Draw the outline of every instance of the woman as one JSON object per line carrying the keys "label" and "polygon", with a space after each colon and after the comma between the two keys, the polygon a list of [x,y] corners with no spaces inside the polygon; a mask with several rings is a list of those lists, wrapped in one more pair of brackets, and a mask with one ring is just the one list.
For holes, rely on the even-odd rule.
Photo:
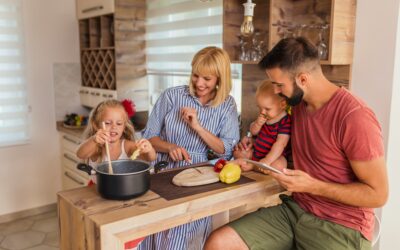
{"label": "woman", "polygon": [[[218,155],[227,159],[231,157],[233,148],[239,139],[239,129],[237,109],[233,97],[229,95],[232,87],[231,78],[230,62],[229,57],[225,51],[216,47],[207,47],[197,52],[192,61],[192,71],[189,86],[181,86],[169,88],[163,92],[157,101],[151,114],[143,136],[149,140],[157,152],[157,161],[170,161],[169,168],[177,168],[188,164],[207,161],[207,152],[210,148]],[[211,217],[208,217],[158,233],[148,237],[139,245],[138,249],[202,249],[205,240],[211,231]]]}

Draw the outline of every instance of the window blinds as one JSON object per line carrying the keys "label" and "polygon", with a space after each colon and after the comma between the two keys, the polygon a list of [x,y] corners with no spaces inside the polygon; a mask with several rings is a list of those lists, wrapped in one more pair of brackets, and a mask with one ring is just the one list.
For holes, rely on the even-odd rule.
{"label": "window blinds", "polygon": [[[223,13],[222,0],[203,1],[197,0],[147,0],[146,47],[147,64],[150,98],[150,111],[160,93],[165,89],[169,87],[188,84],[189,77],[191,72],[191,61],[196,52],[207,46],[213,46],[222,47],[222,34],[223,28],[222,15]],[[232,69],[234,80],[233,95],[240,106],[241,84],[241,66],[232,64]]]}
{"label": "window blinds", "polygon": [[146,39],[146,46],[148,74],[164,72],[168,73],[191,72],[190,62],[195,53],[204,47],[212,45],[222,47],[222,0],[215,0],[208,2],[203,2],[199,0],[155,0],[148,1],[147,12]]}
{"label": "window blinds", "polygon": [[28,109],[25,76],[24,53],[23,33],[22,22],[22,0],[0,0],[0,146],[3,146],[24,143],[28,140]]}

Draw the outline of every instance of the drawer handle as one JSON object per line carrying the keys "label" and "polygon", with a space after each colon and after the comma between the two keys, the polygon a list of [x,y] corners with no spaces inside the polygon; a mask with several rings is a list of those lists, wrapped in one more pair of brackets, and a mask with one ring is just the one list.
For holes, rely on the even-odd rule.
{"label": "drawer handle", "polygon": [[64,175],[68,177],[68,178],[81,185],[85,185],[85,183],[77,179],[73,176],[68,173],[70,172],[64,172]]}
{"label": "drawer handle", "polygon": [[65,152],[64,157],[65,158],[71,161],[76,164],[80,163],[73,158],[67,154]]}
{"label": "drawer handle", "polygon": [[77,145],[80,145],[80,142],[70,138],[64,135],[63,138],[64,139]]}
{"label": "drawer handle", "polygon": [[103,9],[103,7],[101,4],[100,6],[96,6],[88,8],[82,10],[83,13],[86,13],[99,10]]}

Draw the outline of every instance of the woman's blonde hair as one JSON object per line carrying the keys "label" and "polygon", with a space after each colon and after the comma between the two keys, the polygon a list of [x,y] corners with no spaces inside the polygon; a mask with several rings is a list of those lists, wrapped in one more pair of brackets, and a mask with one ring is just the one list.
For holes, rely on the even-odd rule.
{"label": "woman's blonde hair", "polygon": [[134,128],[127,114],[123,105],[117,100],[112,99],[101,102],[90,112],[89,118],[88,125],[84,133],[85,133],[85,137],[88,138],[96,134],[97,130],[102,127],[102,118],[106,108],[119,108],[123,110],[125,123],[125,128],[121,137],[121,138],[130,140],[134,140]]}
{"label": "woman's blonde hair", "polygon": [[191,77],[189,85],[190,93],[195,96],[195,92],[193,84],[191,80],[194,74],[199,75],[212,75],[217,77],[216,94],[214,98],[211,102],[211,106],[217,106],[225,101],[229,94],[232,88],[231,71],[230,61],[229,56],[226,51],[218,47],[210,46],[203,49],[196,53],[191,63],[192,69]]}

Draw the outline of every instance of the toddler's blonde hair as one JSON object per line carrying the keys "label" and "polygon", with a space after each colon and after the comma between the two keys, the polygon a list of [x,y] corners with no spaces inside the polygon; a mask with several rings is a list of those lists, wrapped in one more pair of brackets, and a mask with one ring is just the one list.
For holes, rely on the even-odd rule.
{"label": "toddler's blonde hair", "polygon": [[286,101],[285,98],[275,93],[274,90],[273,83],[269,80],[263,80],[259,85],[257,88],[256,93],[256,98],[260,96],[263,96],[275,98],[276,100],[283,101],[281,100]]}

